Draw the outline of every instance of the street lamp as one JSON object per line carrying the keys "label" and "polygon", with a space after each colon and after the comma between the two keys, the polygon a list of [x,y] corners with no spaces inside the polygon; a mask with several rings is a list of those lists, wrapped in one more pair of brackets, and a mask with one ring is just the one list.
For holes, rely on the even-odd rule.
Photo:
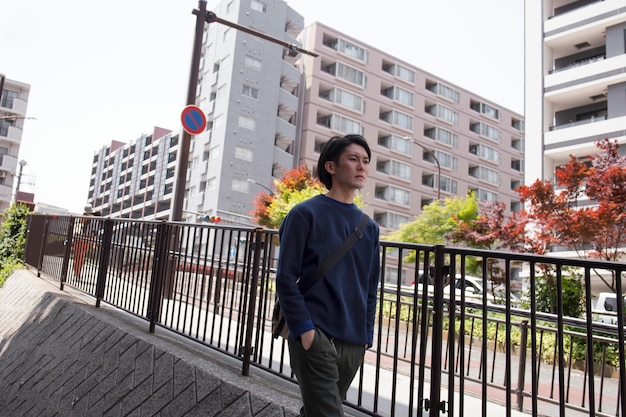
{"label": "street lamp", "polygon": [[436,164],[438,169],[437,188],[437,201],[440,202],[441,186],[441,167],[438,159],[435,155],[434,151],[431,150],[426,147],[420,143],[414,138],[406,136],[403,139],[410,140],[415,144],[419,146],[424,150],[430,154],[430,155],[434,160]]}
{"label": "street lamp", "polygon": [[270,188],[254,180],[255,179],[248,178],[247,181],[251,183],[255,184],[267,190],[268,191],[270,196],[274,196],[275,194]]}

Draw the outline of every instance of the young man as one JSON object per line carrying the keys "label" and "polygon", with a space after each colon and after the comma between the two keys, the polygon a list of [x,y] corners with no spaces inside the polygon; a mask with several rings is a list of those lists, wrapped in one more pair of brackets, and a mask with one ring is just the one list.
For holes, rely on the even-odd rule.
{"label": "young man", "polygon": [[368,144],[360,134],[331,138],[322,151],[317,166],[318,177],[328,190],[327,194],[314,197],[295,206],[281,224],[279,259],[277,273],[277,290],[281,306],[289,331],[288,341],[291,364],[299,383],[303,404],[300,415],[310,417],[343,416],[342,402],[357,371],[363,361],[365,350],[372,346],[379,270],[379,227],[370,218],[361,237],[338,262],[304,294],[299,291],[298,280],[304,282],[329,255],[340,247],[360,223],[362,212],[354,203],[356,191],[364,187],[368,176],[371,153]]}

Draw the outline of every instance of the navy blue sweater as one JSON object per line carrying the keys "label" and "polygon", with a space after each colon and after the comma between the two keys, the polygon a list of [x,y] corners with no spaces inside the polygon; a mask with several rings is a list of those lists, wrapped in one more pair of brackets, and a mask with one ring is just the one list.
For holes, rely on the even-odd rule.
{"label": "navy blue sweater", "polygon": [[297,205],[288,213],[279,230],[280,244],[277,274],[277,293],[290,333],[297,339],[302,333],[317,327],[329,336],[345,342],[356,344],[372,344],[376,304],[376,298],[380,269],[379,226],[370,219],[363,233],[363,237],[356,242],[349,252],[330,269],[328,273],[309,289],[304,295],[300,293],[297,281],[301,276],[304,281],[334,250],[338,249],[360,223],[362,212],[356,205],[342,203],[320,194]]}

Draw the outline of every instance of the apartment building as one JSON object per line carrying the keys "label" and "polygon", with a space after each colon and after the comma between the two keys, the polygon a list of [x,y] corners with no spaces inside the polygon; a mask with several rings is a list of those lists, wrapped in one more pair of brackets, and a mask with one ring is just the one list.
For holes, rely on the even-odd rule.
{"label": "apartment building", "polygon": [[526,74],[525,103],[526,139],[525,144],[526,164],[525,181],[528,185],[538,179],[553,180],[555,169],[569,161],[571,154],[583,160],[596,152],[595,143],[605,138],[616,139],[623,150],[626,138],[626,0],[620,0],[544,0],[525,2],[525,22]]}
{"label": "apartment building", "polygon": [[495,200],[504,202],[508,212],[519,209],[519,199],[514,189],[522,183],[524,168],[524,122],[522,116],[514,112],[347,35],[320,23],[314,23],[305,29],[301,37],[304,48],[318,53],[319,57],[301,56],[306,82],[301,130],[300,161],[314,167],[323,146],[331,136],[352,133],[363,134],[370,144],[372,151],[370,180],[363,193],[367,205],[364,209],[383,227],[383,232],[396,229],[420,213],[423,206],[439,199],[464,195],[473,190],[480,200]]}
{"label": "apartment building", "polygon": [[176,160],[178,149],[179,134],[156,126],[153,131],[127,143],[116,141],[94,153],[88,196],[88,202],[105,216],[139,219],[167,220],[170,214],[175,178]]}
{"label": "apartment building", "polygon": [[19,152],[27,109],[30,90],[30,85],[25,83],[10,79],[0,74],[0,213],[9,207],[15,195],[18,177],[21,173],[18,161]]}
{"label": "apartment building", "polygon": [[[194,137],[190,147],[188,181],[183,216],[188,221],[196,221],[196,213],[220,217],[224,222],[250,225],[254,198],[287,170],[295,166],[299,133],[297,129],[301,91],[301,73],[296,65],[298,57],[287,49],[275,43],[218,23],[212,23],[205,26],[202,57],[199,72],[197,105],[207,113],[207,131]],[[304,25],[303,17],[281,0],[266,2],[258,0],[228,1],[222,3],[213,11],[221,18],[294,45]]]}

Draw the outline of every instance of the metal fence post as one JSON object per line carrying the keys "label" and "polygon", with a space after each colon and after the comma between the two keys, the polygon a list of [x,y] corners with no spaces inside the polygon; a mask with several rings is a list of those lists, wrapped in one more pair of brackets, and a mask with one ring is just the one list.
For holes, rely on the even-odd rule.
{"label": "metal fence post", "polygon": [[[65,281],[67,280],[67,275],[69,268],[69,264],[71,255],[73,239],[73,234],[75,222],[75,217],[69,217],[69,223],[64,244],[65,244],[65,248],[62,266],[60,281],[60,289],[63,290]],[[49,217],[46,215],[46,219]]]}
{"label": "metal fence post", "polygon": [[113,226],[113,221],[109,218],[104,219],[104,228],[101,243],[101,248],[98,272],[96,284],[96,307],[100,307],[101,300],[104,296],[104,292],[106,283],[109,265],[110,254]]}
{"label": "metal fence post", "polygon": [[446,277],[445,270],[445,254],[443,245],[436,245],[434,249],[434,259],[435,263],[434,268],[433,320],[432,331],[432,347],[431,370],[431,383],[430,398],[427,405],[431,410],[430,416],[438,416],[440,412],[446,413],[446,403],[440,401],[441,395],[441,382],[442,378],[441,373],[442,364],[443,330],[443,306],[444,286]]}
{"label": "metal fence post", "polygon": [[245,333],[243,354],[242,373],[243,376],[249,376],[250,363],[253,352],[252,339],[254,324],[256,301],[258,286],[258,279],[260,268],[260,263],[263,246],[263,228],[259,227],[255,229],[255,233],[253,261],[250,285],[250,294],[249,298]]}
{"label": "metal fence post", "polygon": [[154,333],[156,323],[159,319],[160,313],[161,302],[164,283],[164,274],[166,273],[168,261],[168,245],[170,238],[169,228],[165,221],[162,221],[157,228],[153,266],[152,267],[152,277],[150,285],[148,289],[148,298],[147,317],[150,323],[149,328],[149,333]]}
{"label": "metal fence post", "polygon": [[517,400],[517,407],[518,411],[523,411],[524,393],[525,379],[525,375],[527,352],[528,319],[521,322],[520,341],[520,353],[519,358],[518,377]]}
{"label": "metal fence post", "polygon": [[45,254],[45,249],[47,240],[49,221],[49,217],[46,215],[40,248],[39,257],[37,265],[37,276],[40,277],[41,275],[41,271],[43,267],[44,258]]}

